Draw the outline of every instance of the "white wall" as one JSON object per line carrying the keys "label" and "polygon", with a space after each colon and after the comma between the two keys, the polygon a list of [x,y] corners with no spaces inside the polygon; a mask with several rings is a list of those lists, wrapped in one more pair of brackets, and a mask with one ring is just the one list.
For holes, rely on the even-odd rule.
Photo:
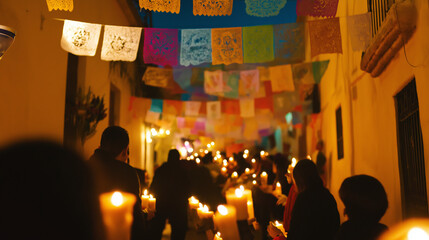
{"label": "white wall", "polygon": [[[416,31],[411,39],[406,45],[406,51],[409,61],[419,67],[415,68],[409,65],[405,58],[404,52],[402,48],[379,78],[374,79],[368,74],[361,71],[359,66],[361,53],[352,51],[347,34],[346,18],[340,18],[343,44],[343,55],[331,56],[331,63],[321,83],[321,94],[323,119],[322,136],[326,143],[326,155],[331,161],[330,166],[331,170],[330,189],[336,198],[341,213],[344,208],[338,196],[338,190],[344,178],[356,174],[367,174],[378,178],[384,186],[388,194],[389,208],[382,220],[383,223],[390,225],[402,220],[401,193],[398,161],[396,127],[396,119],[394,97],[415,75],[419,100],[421,122],[425,152],[426,176],[428,176],[429,154],[429,96],[425,93],[429,92],[429,67],[428,63],[429,53],[429,26],[428,1],[416,0],[418,12],[418,23]],[[335,117],[335,110],[341,103],[342,109],[345,158],[337,161]],[[340,1],[337,16],[355,15],[366,12],[366,1]],[[355,86],[357,97],[353,100],[351,92]]]}

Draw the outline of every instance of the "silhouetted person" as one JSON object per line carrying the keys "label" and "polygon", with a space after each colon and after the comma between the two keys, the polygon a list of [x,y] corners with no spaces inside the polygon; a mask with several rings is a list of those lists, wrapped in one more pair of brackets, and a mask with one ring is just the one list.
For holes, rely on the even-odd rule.
{"label": "silhouetted person", "polygon": [[325,170],[326,158],[323,152],[324,142],[321,140],[320,139],[317,143],[316,147],[316,151],[313,156],[313,161],[315,162],[319,174],[325,182]]}
{"label": "silhouetted person", "polygon": [[185,239],[187,227],[187,217],[188,199],[190,196],[189,181],[185,170],[180,160],[180,154],[175,148],[169,151],[167,162],[160,166],[155,172],[153,180],[150,187],[150,192],[154,194],[157,200],[155,217],[150,222],[150,240],[157,240],[161,239],[163,230],[167,219],[171,225],[171,240],[181,240]]}
{"label": "silhouetted person", "polygon": [[[331,193],[323,186],[323,182],[318,173],[316,165],[311,160],[303,159],[298,162],[293,171],[293,177],[298,191],[298,195],[293,207],[289,231],[287,237],[288,240],[312,240],[316,239],[321,240],[333,240],[339,228],[340,220],[336,202]],[[284,236],[279,235],[275,240],[285,239]]]}
{"label": "silhouetted person", "polygon": [[100,213],[98,196],[95,192],[93,182],[89,169],[82,158],[75,153],[65,149],[58,144],[46,141],[29,140],[13,144],[4,148],[0,149],[0,217],[1,221],[0,228],[0,239],[41,239],[45,240],[56,239],[64,239],[68,240],[82,239],[86,240],[103,239],[103,227]]}
{"label": "silhouetted person", "polygon": [[134,219],[132,224],[131,239],[141,239],[144,235],[144,216],[141,207],[141,200],[139,194],[139,185],[138,176],[134,168],[128,165],[126,162],[129,156],[129,137],[126,130],[118,126],[112,126],[107,128],[103,131],[99,147],[90,158],[89,162],[94,174],[96,182],[96,189],[99,194],[118,190],[134,194],[137,199],[133,212]]}
{"label": "silhouetted person", "polygon": [[376,240],[383,232],[387,230],[387,226],[379,222],[386,211],[388,206],[387,196],[383,186],[378,180],[373,177],[366,175],[357,175],[345,179],[342,184],[339,191],[339,195],[345,206],[345,213],[348,217],[348,221],[344,222],[341,226],[336,239],[339,240]]}

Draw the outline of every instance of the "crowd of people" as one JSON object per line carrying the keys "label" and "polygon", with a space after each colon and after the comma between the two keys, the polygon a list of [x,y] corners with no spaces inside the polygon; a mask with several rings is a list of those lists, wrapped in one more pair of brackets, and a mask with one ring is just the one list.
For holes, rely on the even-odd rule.
{"label": "crowd of people", "polygon": [[[31,140],[13,144],[0,149],[0,183],[2,195],[0,199],[0,209],[2,221],[0,225],[0,235],[2,239],[105,239],[105,229],[102,221],[98,197],[102,193],[117,190],[134,194],[137,200],[133,209],[133,220],[131,231],[131,240],[143,239],[160,240],[167,220],[171,226],[171,240],[183,240],[191,229],[188,205],[188,197],[195,196],[214,210],[220,204],[226,203],[225,194],[230,187],[245,186],[252,191],[255,218],[245,223],[246,229],[240,229],[241,239],[261,239],[290,240],[331,239],[344,240],[349,239],[374,240],[388,228],[379,222],[388,205],[386,193],[381,183],[376,179],[367,175],[352,176],[344,180],[339,191],[340,198],[345,207],[344,213],[349,219],[341,225],[336,200],[325,186],[323,178],[325,172],[324,167],[326,160],[321,152],[316,153],[314,162],[306,158],[293,163],[289,156],[281,154],[272,155],[262,154],[261,149],[255,149],[250,152],[235,154],[229,158],[223,153],[217,153],[215,162],[211,151],[199,156],[200,163],[194,160],[182,160],[179,152],[174,149],[170,150],[167,161],[157,168],[150,185],[146,171],[129,166],[129,137],[126,130],[116,125],[104,129],[99,146],[89,160],[85,160],[75,153],[49,141]],[[143,211],[140,196],[145,188],[156,197],[156,212]],[[283,222],[284,232],[271,223],[274,219]],[[264,172],[268,175],[266,184],[261,184],[260,175]],[[277,182],[281,184],[280,192],[273,190]]]}

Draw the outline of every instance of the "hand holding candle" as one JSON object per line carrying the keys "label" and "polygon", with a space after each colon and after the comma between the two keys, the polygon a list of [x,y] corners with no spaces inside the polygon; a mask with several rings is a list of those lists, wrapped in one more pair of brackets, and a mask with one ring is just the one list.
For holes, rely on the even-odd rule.
{"label": "hand holding candle", "polygon": [[265,171],[261,173],[260,177],[261,181],[261,185],[263,186],[267,186],[268,178],[268,176],[266,172]]}
{"label": "hand holding candle", "polygon": [[156,210],[156,198],[155,198],[151,195],[149,196],[148,211],[150,211],[155,212]]}
{"label": "hand holding candle", "polygon": [[141,200],[142,208],[143,210],[148,208],[149,204],[149,197],[148,192],[145,188],[144,193],[145,194],[141,196]]}
{"label": "hand holding candle", "polygon": [[133,220],[133,214],[132,216],[133,207],[136,201],[136,197],[132,194],[128,193],[114,192],[107,193],[100,194],[100,207],[102,212],[103,220],[106,230],[108,240],[129,240],[130,236],[131,224]]}
{"label": "hand holding candle", "polygon": [[274,194],[276,197],[281,195],[282,194],[282,190],[280,182],[277,182],[276,185],[276,187],[274,191]]}

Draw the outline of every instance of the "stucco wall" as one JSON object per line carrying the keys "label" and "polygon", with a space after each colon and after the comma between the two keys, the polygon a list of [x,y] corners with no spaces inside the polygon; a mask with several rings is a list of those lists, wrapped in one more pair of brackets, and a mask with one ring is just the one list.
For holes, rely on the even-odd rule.
{"label": "stucco wall", "polygon": [[[16,40],[0,62],[0,145],[25,137],[47,137],[61,142],[63,138],[64,115],[67,61],[67,52],[61,49],[60,44],[62,33],[63,23],[60,19],[64,19],[103,24],[127,26],[138,26],[139,23],[124,6],[125,0],[107,0],[102,2],[94,0],[80,1],[74,1],[74,12],[57,11],[49,12],[45,1],[0,1],[0,25],[6,25],[12,27],[16,30]],[[100,59],[102,40],[101,36],[96,56],[92,57],[79,57],[79,61],[84,67],[79,70],[79,81],[83,80],[82,86],[86,88],[90,87],[94,94],[104,96],[107,108],[109,103],[110,84],[111,80],[121,91],[120,124],[130,132],[131,144],[131,157],[132,165],[141,167],[142,155],[140,131],[142,127],[139,121],[131,119],[128,114],[128,104],[130,93],[127,80],[109,75],[109,63]],[[83,153],[87,158],[99,144],[101,133],[108,124],[108,117],[99,124],[96,134],[85,145]]]}
{"label": "stucco wall", "polygon": [[[323,121],[322,136],[326,143],[326,156],[331,159],[330,166],[331,173],[330,184],[330,189],[336,198],[341,213],[344,207],[338,196],[338,190],[344,178],[354,174],[367,174],[378,178],[384,186],[388,194],[389,208],[382,220],[383,223],[390,225],[402,220],[400,176],[399,175],[396,128],[396,118],[394,97],[414,76],[416,80],[424,145],[425,150],[426,176],[428,176],[429,138],[429,97],[427,93],[429,89],[428,79],[429,75],[429,67],[428,63],[429,49],[427,45],[429,39],[428,12],[428,1],[417,0],[418,18],[417,28],[412,38],[406,45],[406,52],[409,62],[418,67],[412,67],[406,60],[403,49],[401,49],[380,77],[374,79],[368,74],[361,71],[359,67],[361,52],[352,52],[347,33],[346,18],[342,17],[366,12],[366,1],[340,1],[339,8],[337,14],[340,18],[343,44],[343,55],[331,56],[331,63],[321,83],[321,94]],[[341,103],[342,109],[345,158],[338,161],[336,145],[335,110]]]}

